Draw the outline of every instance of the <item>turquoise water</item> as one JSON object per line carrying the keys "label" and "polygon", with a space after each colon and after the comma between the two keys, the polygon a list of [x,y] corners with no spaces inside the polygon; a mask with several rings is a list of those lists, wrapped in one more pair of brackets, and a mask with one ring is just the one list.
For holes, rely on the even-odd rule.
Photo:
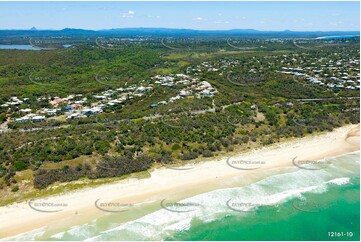
{"label": "turquoise water", "polygon": [[24,50],[40,50],[40,48],[36,48],[30,45],[0,45],[0,49],[9,49]]}
{"label": "turquoise water", "polygon": [[318,39],[326,40],[339,39],[350,38],[359,37],[359,35],[343,35],[339,36],[327,36],[315,38]]}
{"label": "turquoise water", "polygon": [[[175,207],[171,210],[161,209],[158,203],[151,203],[137,207],[124,214],[110,214],[86,224],[65,229],[61,231],[50,231],[45,228],[18,236],[12,239],[33,240],[148,240],[299,240],[351,240],[358,241],[360,237],[360,194],[359,153],[355,153],[328,160],[327,166],[319,170],[308,170],[296,168],[290,168],[271,171],[268,176],[257,179],[251,184],[245,184],[230,188],[219,189],[184,199],[180,202],[188,205],[179,210]],[[338,237],[330,237],[336,233],[344,233]]]}
{"label": "turquoise water", "polygon": [[[38,48],[31,45],[0,45],[0,49],[15,50],[40,50],[43,48]],[[63,46],[64,48],[68,48],[72,46],[72,44],[64,44]]]}
{"label": "turquoise water", "polygon": [[[354,240],[359,241],[360,237],[359,229],[360,225],[359,200],[359,177],[353,179],[351,183],[342,186],[334,185],[329,186],[328,191],[321,194],[306,193],[302,196],[305,201],[309,201],[309,205],[319,205],[317,210],[310,212],[300,211],[294,208],[295,204],[303,204],[302,200],[298,198],[292,199],[277,206],[270,206],[260,207],[255,211],[246,215],[232,215],[223,217],[211,222],[203,223],[200,221],[194,221],[191,227],[188,231],[179,232],[172,236],[165,238],[168,240],[259,240],[299,240],[303,241],[310,240]],[[339,237],[331,237],[333,232],[344,232],[344,235]],[[319,209],[322,204],[330,205]]]}

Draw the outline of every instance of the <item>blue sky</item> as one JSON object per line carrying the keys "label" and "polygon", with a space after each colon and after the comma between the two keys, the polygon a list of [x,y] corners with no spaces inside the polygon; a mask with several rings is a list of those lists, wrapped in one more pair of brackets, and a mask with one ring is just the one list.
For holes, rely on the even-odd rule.
{"label": "blue sky", "polygon": [[360,29],[360,7],[359,2],[0,2],[0,29],[29,29],[34,26],[39,29],[50,29],[79,28],[96,30],[101,29],[136,27],[156,27],[202,29],[206,30],[215,29],[231,29],[288,30],[307,31],[320,30],[324,31],[337,30],[344,31]]}

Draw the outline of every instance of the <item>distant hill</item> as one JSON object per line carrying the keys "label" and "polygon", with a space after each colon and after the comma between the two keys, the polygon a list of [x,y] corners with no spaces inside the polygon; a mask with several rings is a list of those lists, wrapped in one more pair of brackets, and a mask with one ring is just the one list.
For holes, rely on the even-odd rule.
{"label": "distant hill", "polygon": [[214,37],[270,37],[278,38],[301,37],[316,37],[340,35],[359,35],[360,31],[293,31],[289,30],[279,31],[263,31],[252,29],[242,29],[220,30],[204,30],[184,29],[162,28],[121,28],[98,30],[97,31],[91,30],[67,28],[60,30],[41,30],[34,28],[27,30],[0,30],[0,37],[56,37],[76,37],[81,38],[108,37],[112,36],[121,37],[134,37],[138,36],[149,37],[175,37],[179,36],[184,37],[205,37],[209,36]]}

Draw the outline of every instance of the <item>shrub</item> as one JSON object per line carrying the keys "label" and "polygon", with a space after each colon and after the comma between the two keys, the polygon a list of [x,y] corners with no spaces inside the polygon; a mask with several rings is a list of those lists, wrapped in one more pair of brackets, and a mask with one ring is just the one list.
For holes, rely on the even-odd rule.
{"label": "shrub", "polygon": [[194,152],[190,151],[192,152],[187,152],[180,155],[180,159],[183,160],[189,160],[196,159],[198,157],[198,153]]}
{"label": "shrub", "polygon": [[203,157],[212,157],[215,155],[209,150],[207,149],[202,152]]}
{"label": "shrub", "polygon": [[173,150],[171,151],[179,150],[181,148],[179,144],[174,144],[171,149]]}
{"label": "shrub", "polygon": [[155,160],[148,156],[138,156],[137,158],[133,159],[129,157],[125,157],[117,156],[113,157],[109,156],[105,156],[103,160],[97,164],[97,167],[95,173],[95,178],[106,177],[115,177],[142,171],[149,169],[154,161]]}
{"label": "shrub", "polygon": [[12,192],[16,192],[20,189],[18,188],[20,187],[16,186],[12,188],[11,191]]}

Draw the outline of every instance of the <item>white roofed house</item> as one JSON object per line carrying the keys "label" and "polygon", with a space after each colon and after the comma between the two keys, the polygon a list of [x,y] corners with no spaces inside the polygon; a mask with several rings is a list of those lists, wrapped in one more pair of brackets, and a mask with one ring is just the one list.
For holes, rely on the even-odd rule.
{"label": "white roofed house", "polygon": [[23,117],[15,119],[15,122],[22,123],[29,122],[30,121],[29,117]]}
{"label": "white roofed house", "polygon": [[167,102],[173,102],[177,100],[181,99],[181,96],[177,95],[177,96],[169,98],[169,101]]}
{"label": "white roofed house", "polygon": [[102,112],[102,109],[99,107],[95,107],[93,108],[89,109],[91,108],[89,108],[81,110],[81,114],[86,115],[92,115]]}
{"label": "white roofed house", "polygon": [[33,116],[31,120],[33,121],[31,122],[41,122],[45,121],[46,117],[44,116]]}
{"label": "white roofed house", "polygon": [[59,110],[60,109],[47,109],[46,112],[47,114],[53,116],[51,115],[56,115]]}
{"label": "white roofed house", "polygon": [[45,116],[41,116],[34,114],[27,114],[26,116],[19,118],[15,119],[15,122],[20,122],[22,123],[31,121],[34,122],[41,122],[45,121],[46,117]]}
{"label": "white roofed house", "polygon": [[104,100],[107,98],[105,95],[94,95],[94,98]]}
{"label": "white roofed house", "polygon": [[172,87],[175,85],[171,83],[162,83],[161,86],[165,86]]}
{"label": "white roofed house", "polygon": [[212,97],[214,96],[214,93],[209,90],[205,89],[207,90],[202,90],[201,93],[202,95]]}
{"label": "white roofed house", "polygon": [[158,102],[158,104],[166,105],[167,103],[167,101],[162,101]]}
{"label": "white roofed house", "polygon": [[144,92],[148,90],[146,87],[140,86],[142,87],[138,87],[136,90],[136,92]]}
{"label": "white roofed house", "polygon": [[92,109],[94,113],[94,114],[101,113],[102,112],[102,108],[100,107],[96,107],[92,108]]}
{"label": "white roofed house", "polygon": [[176,74],[177,77],[187,78],[190,77],[184,74]]}
{"label": "white roofed house", "polygon": [[309,81],[314,84],[319,84],[322,82],[316,78],[311,77],[310,79],[309,77]]}
{"label": "white roofed house", "polygon": [[32,110],[29,108],[25,108],[27,109],[20,109],[19,111],[22,113],[30,113]]}
{"label": "white roofed house", "polygon": [[86,108],[82,110],[81,109],[81,114],[86,115],[90,115],[94,114],[92,110],[93,109]]}
{"label": "white roofed house", "polygon": [[178,83],[185,85],[189,85],[190,83],[190,81],[188,80],[180,80],[182,81],[178,81],[177,84],[180,84]]}
{"label": "white roofed house", "polygon": [[201,83],[200,81],[200,87],[203,88],[211,88],[212,87],[210,83],[206,81],[202,81]]}
{"label": "white roofed house", "polygon": [[179,93],[180,96],[189,96],[191,93],[190,92],[185,90],[181,90]]}
{"label": "white roofed house", "polygon": [[67,117],[67,120],[70,120],[82,118],[86,117],[86,116],[80,113],[74,113],[70,115]]}
{"label": "white roofed house", "polygon": [[290,108],[291,108],[295,105],[291,102],[286,102],[285,107]]}

